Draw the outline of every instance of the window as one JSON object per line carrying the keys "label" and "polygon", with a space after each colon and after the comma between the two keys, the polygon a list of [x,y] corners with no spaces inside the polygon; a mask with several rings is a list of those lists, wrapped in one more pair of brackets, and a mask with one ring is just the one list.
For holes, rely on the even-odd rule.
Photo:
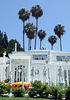
{"label": "window", "polygon": [[70,56],[67,56],[68,61],[70,61]]}
{"label": "window", "polygon": [[42,55],[44,54],[40,55],[33,55],[32,59],[35,60],[46,60],[47,56],[48,55]]}
{"label": "window", "polygon": [[70,61],[70,56],[56,56],[56,60],[59,61],[65,61],[65,59],[69,59],[67,60]]}
{"label": "window", "polygon": [[56,56],[56,60],[59,61],[65,61],[65,56]]}
{"label": "window", "polygon": [[47,57],[47,55],[44,55],[43,58],[45,61]]}

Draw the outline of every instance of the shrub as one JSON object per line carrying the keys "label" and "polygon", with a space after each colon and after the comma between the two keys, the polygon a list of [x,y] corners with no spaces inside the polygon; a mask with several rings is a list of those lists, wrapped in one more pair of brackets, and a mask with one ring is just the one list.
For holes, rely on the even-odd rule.
{"label": "shrub", "polygon": [[61,99],[62,98],[64,94],[64,90],[62,90],[60,86],[49,86],[46,84],[44,84],[40,81],[35,80],[32,84],[32,88],[29,89],[29,96],[31,97],[35,97],[46,98],[50,98],[48,97],[50,93],[51,96],[52,94],[52,98],[57,98],[55,99],[60,98]]}
{"label": "shrub", "polygon": [[50,94],[54,97],[52,98],[62,98],[64,94],[64,90],[62,90],[60,86],[50,86],[51,90]]}
{"label": "shrub", "polygon": [[37,96],[37,92],[35,88],[33,87],[31,88],[30,88],[28,93],[31,98],[32,96],[32,98],[36,96]]}
{"label": "shrub", "polygon": [[25,91],[24,88],[20,87],[15,87],[17,88],[13,88],[12,93],[13,93],[15,97],[23,97],[25,95]]}
{"label": "shrub", "polygon": [[11,85],[6,85],[6,93],[8,93],[9,94],[12,87]]}
{"label": "shrub", "polygon": [[51,86],[51,90],[52,88],[51,92],[52,96],[56,98],[57,98],[58,94],[58,90],[59,88],[55,86]]}
{"label": "shrub", "polygon": [[70,100],[70,86],[68,86],[65,90],[65,100]]}
{"label": "shrub", "polygon": [[9,85],[4,84],[6,83],[1,83],[0,81],[0,94],[3,94],[10,93],[11,86]]}
{"label": "shrub", "polygon": [[51,91],[51,89],[47,84],[46,89],[44,89],[43,94],[44,97],[47,98]]}
{"label": "shrub", "polygon": [[30,84],[32,84],[32,88],[29,89],[29,95],[30,97],[34,97],[38,95],[39,93],[40,88],[41,90],[42,82],[40,81],[35,80],[35,81]]}
{"label": "shrub", "polygon": [[50,90],[47,84],[44,84],[40,81],[35,80],[32,84],[32,88],[29,89],[29,96],[32,97],[39,97],[43,98],[48,97],[49,92]]}

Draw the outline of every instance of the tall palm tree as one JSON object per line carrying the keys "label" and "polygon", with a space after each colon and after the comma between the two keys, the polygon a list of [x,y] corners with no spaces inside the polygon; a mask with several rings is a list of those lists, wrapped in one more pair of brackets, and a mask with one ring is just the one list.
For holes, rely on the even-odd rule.
{"label": "tall palm tree", "polygon": [[62,47],[61,40],[61,36],[64,35],[65,29],[64,31],[65,26],[61,26],[61,24],[57,24],[59,25],[55,26],[54,31],[56,35],[60,38],[60,51],[62,51]]}
{"label": "tall palm tree", "polygon": [[51,35],[48,39],[48,40],[51,44],[51,50],[53,50],[53,48],[54,42],[55,44],[57,39],[56,36]]}
{"label": "tall palm tree", "polygon": [[30,47],[27,49],[31,50],[31,41],[34,37],[35,35],[35,25],[34,27],[33,23],[27,23],[25,27],[23,28],[25,28],[25,32],[27,36],[29,39],[29,40],[30,46],[29,44]]}
{"label": "tall palm tree", "polygon": [[36,18],[36,29],[35,40],[35,44],[34,49],[36,49],[36,46],[37,36],[38,24],[38,18],[42,16],[43,15],[43,11],[39,5],[35,5],[37,6],[33,6],[31,9],[32,16]]}
{"label": "tall palm tree", "polygon": [[42,30],[39,30],[38,34],[40,41],[40,50],[41,48],[41,43],[43,39],[44,39],[46,35],[45,31],[41,29]]}
{"label": "tall palm tree", "polygon": [[28,18],[29,19],[30,14],[29,11],[25,11],[25,9],[23,7],[20,11],[19,9],[18,16],[19,14],[19,19],[21,19],[23,23],[23,47],[25,51],[24,40],[24,32],[25,34],[24,29],[25,22]]}

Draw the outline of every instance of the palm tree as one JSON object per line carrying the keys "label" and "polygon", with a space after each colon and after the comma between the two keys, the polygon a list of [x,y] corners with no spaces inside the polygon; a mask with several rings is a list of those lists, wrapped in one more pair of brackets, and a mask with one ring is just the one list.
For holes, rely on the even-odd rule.
{"label": "palm tree", "polygon": [[54,42],[55,44],[57,39],[56,36],[51,35],[48,39],[48,40],[51,44],[51,50],[53,50],[53,48]]}
{"label": "palm tree", "polygon": [[45,31],[41,29],[42,30],[39,30],[38,34],[40,41],[40,50],[41,48],[41,43],[43,39],[44,39],[46,35]]}
{"label": "palm tree", "polygon": [[32,16],[36,18],[36,29],[35,40],[35,44],[34,49],[36,49],[36,46],[37,36],[38,24],[38,18],[42,16],[43,15],[43,11],[39,5],[35,5],[37,6],[33,6],[31,9]]}
{"label": "palm tree", "polygon": [[29,11],[25,11],[25,9],[23,7],[20,11],[19,9],[18,16],[19,14],[19,19],[21,19],[23,23],[23,47],[25,51],[24,40],[24,32],[25,34],[24,29],[25,22],[28,18],[29,19],[30,14]]}
{"label": "palm tree", "polygon": [[31,50],[31,40],[34,38],[35,34],[35,25],[34,27],[33,23],[27,23],[25,27],[23,28],[25,28],[25,32],[28,38],[29,38],[29,42],[30,44],[28,49]]}
{"label": "palm tree", "polygon": [[59,25],[55,26],[54,31],[56,35],[60,38],[60,51],[62,51],[62,47],[61,40],[61,36],[64,35],[65,29],[64,31],[65,26],[61,26],[61,24],[57,24]]}

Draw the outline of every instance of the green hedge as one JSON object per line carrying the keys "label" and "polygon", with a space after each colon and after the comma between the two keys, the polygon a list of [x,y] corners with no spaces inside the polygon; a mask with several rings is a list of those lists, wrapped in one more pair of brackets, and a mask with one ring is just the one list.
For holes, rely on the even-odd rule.
{"label": "green hedge", "polygon": [[69,86],[65,88],[65,100],[70,100],[70,86]]}
{"label": "green hedge", "polygon": [[12,95],[13,93],[15,97],[24,97],[25,93],[26,93],[24,88],[20,87],[15,87],[17,88],[13,88],[12,93]]}
{"label": "green hedge", "polygon": [[10,85],[6,85],[5,83],[0,82],[0,94],[3,94],[10,93],[11,87]]}
{"label": "green hedge", "polygon": [[61,99],[64,95],[64,90],[62,90],[60,86],[50,86],[51,91],[50,94],[51,94],[53,98],[60,98]]}
{"label": "green hedge", "polygon": [[35,80],[32,84],[32,88],[29,89],[29,96],[32,97],[42,97],[40,98],[48,97],[49,92],[50,94],[50,89],[47,84],[44,84],[40,81]]}
{"label": "green hedge", "polygon": [[29,89],[29,96],[32,97],[36,97],[45,98],[49,98],[49,94],[52,95],[52,98],[60,98],[61,100],[62,96],[63,98],[64,92],[61,88],[60,86],[49,86],[46,84],[44,84],[40,81],[35,80],[32,84],[32,88]]}

